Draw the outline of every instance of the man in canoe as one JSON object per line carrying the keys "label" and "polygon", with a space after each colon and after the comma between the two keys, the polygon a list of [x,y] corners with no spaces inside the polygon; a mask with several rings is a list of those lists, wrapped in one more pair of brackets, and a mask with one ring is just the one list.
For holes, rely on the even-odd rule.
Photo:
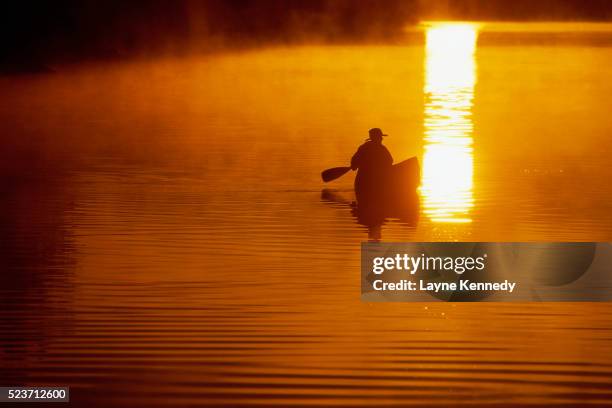
{"label": "man in canoe", "polygon": [[351,159],[351,169],[363,171],[367,172],[371,170],[389,167],[393,164],[393,159],[389,151],[382,143],[383,136],[388,136],[379,128],[373,128],[369,130],[369,137],[364,144],[361,145]]}
{"label": "man in canoe", "polygon": [[384,198],[387,183],[393,164],[393,159],[389,151],[382,143],[383,136],[386,136],[380,128],[373,128],[369,130],[369,137],[364,144],[361,145],[351,159],[351,167],[352,171],[359,170],[355,179],[355,190],[358,203],[363,204],[365,201],[373,203]]}

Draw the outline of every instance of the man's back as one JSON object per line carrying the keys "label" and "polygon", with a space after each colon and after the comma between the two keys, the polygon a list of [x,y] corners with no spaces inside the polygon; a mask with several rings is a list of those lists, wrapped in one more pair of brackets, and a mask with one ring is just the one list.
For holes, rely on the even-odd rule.
{"label": "man's back", "polygon": [[351,159],[351,167],[354,169],[359,169],[360,172],[368,172],[388,169],[393,163],[393,159],[390,153],[386,147],[380,143],[368,141],[361,145]]}

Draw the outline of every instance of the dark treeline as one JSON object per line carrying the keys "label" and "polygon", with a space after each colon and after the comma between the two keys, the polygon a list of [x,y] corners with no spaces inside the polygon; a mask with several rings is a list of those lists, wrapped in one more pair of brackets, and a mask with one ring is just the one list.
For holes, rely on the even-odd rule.
{"label": "dark treeline", "polygon": [[378,0],[178,0],[125,1],[61,0],[48,2],[24,1],[2,5],[1,39],[3,43],[2,62],[11,63],[98,58],[109,58],[158,53],[177,53],[205,51],[221,47],[251,46],[262,44],[304,41],[333,42],[388,38],[398,32],[398,28],[415,18],[417,1],[388,0],[382,8]]}
{"label": "dark treeline", "polygon": [[479,21],[494,20],[517,21],[608,21],[612,19],[612,1],[608,0],[420,0],[420,17],[435,19],[461,19]]}
{"label": "dark treeline", "polygon": [[27,69],[48,63],[96,58],[116,58],[163,53],[178,53],[207,51],[227,46],[234,47],[273,43],[382,41],[401,34],[403,27],[422,18],[488,20],[610,20],[612,1],[606,0],[309,0],[186,0],[117,1],[73,0],[41,1],[26,0],[1,3],[1,46],[0,65],[3,69]]}

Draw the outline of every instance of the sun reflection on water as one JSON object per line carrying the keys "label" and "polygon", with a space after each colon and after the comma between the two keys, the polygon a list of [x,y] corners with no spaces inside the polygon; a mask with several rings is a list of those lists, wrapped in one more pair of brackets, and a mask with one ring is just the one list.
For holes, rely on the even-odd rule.
{"label": "sun reflection on water", "polygon": [[472,112],[476,71],[475,53],[477,36],[477,26],[473,24],[438,23],[428,26],[426,32],[425,83],[424,91],[426,98],[425,109],[423,171],[421,190],[425,214],[434,222],[471,222],[470,211],[474,204],[473,193],[473,132]]}

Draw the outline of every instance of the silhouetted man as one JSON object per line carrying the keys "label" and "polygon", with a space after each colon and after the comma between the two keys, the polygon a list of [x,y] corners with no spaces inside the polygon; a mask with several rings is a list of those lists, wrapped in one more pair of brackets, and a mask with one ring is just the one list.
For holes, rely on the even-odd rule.
{"label": "silhouetted man", "polygon": [[363,144],[358,149],[351,159],[351,168],[358,171],[355,181],[355,190],[358,202],[367,200],[372,201],[376,200],[377,196],[384,192],[384,187],[393,163],[393,159],[390,153],[382,143],[382,139],[385,135],[380,128],[373,128],[369,130],[369,139]]}

